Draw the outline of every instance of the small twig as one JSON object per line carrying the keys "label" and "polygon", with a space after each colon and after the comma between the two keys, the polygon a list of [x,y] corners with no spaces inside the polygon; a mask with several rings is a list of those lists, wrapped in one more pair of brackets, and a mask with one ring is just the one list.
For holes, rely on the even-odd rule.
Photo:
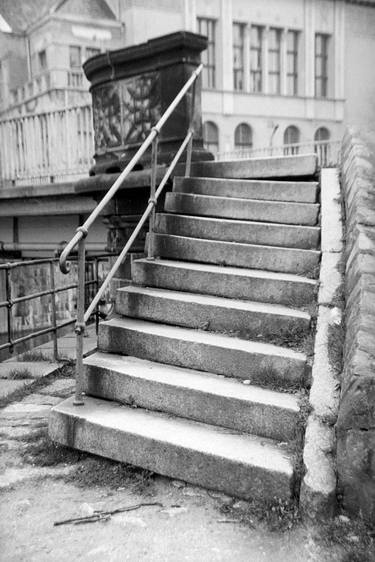
{"label": "small twig", "polygon": [[163,507],[163,505],[159,502],[153,502],[151,503],[144,503],[136,504],[132,506],[128,506],[108,511],[95,511],[92,515],[75,518],[59,521],[54,522],[54,526],[58,526],[66,524],[77,524],[94,522],[102,520],[106,520],[110,518],[114,514],[126,512],[136,510],[142,507],[154,506]]}

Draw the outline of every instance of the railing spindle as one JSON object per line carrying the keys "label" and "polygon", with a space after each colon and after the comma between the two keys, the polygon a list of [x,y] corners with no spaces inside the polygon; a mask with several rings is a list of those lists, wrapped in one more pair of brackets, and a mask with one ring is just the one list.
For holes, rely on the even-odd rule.
{"label": "railing spindle", "polygon": [[83,342],[85,327],[84,317],[85,299],[85,234],[78,243],[78,276],[77,299],[77,319],[75,331],[76,335],[76,383],[74,405],[84,405],[83,394]]}
{"label": "railing spindle", "polygon": [[150,196],[149,203],[153,205],[152,211],[149,217],[149,228],[148,251],[148,259],[154,259],[154,242],[153,238],[155,223],[155,212],[156,202],[155,198],[156,186],[157,162],[158,142],[157,135],[153,140],[152,145],[151,168]]}
{"label": "railing spindle", "polygon": [[52,314],[53,336],[53,353],[54,361],[58,361],[58,343],[57,328],[56,305],[55,276],[54,267],[54,262],[52,259],[50,262],[50,276],[51,298]]}

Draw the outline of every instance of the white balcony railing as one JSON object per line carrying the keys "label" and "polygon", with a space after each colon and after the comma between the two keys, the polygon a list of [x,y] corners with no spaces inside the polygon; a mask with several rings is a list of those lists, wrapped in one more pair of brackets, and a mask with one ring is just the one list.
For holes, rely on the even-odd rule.
{"label": "white balcony railing", "polygon": [[24,85],[10,90],[10,106],[18,105],[44,93],[52,89],[71,89],[88,92],[89,84],[81,69],[52,68],[35,76]]}
{"label": "white balcony railing", "polygon": [[315,141],[307,143],[301,143],[289,144],[278,146],[272,146],[250,149],[238,149],[233,151],[217,152],[215,160],[234,160],[246,158],[250,158],[276,156],[314,153],[317,154],[319,167],[329,167],[338,166],[340,162],[341,141],[336,141]]}
{"label": "white balcony railing", "polygon": [[94,145],[94,139],[91,104],[71,108],[0,121],[0,176],[2,185],[24,185],[30,183],[41,183],[58,182],[77,179],[87,174],[93,163]]}

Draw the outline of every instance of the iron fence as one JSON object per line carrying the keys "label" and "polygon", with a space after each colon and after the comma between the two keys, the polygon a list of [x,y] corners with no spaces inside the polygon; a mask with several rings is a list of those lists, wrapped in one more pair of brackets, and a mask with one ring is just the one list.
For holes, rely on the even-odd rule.
{"label": "iron fence", "polygon": [[[74,281],[70,279],[64,283],[59,282],[64,279],[59,270],[59,258],[46,258],[12,262],[0,264],[0,300],[0,312],[2,339],[2,343],[0,339],[0,352],[7,350],[10,355],[28,341],[53,333],[53,354],[54,360],[58,360],[59,356],[58,347],[58,334],[63,329],[76,322],[76,291],[78,286],[76,273],[77,267],[77,259],[74,255],[71,259],[72,265],[72,277]],[[88,257],[85,273],[85,301],[90,302],[100,287],[101,281],[111,264],[110,258],[117,256],[109,253]],[[40,312],[35,322],[20,326],[17,320],[22,319],[27,321],[27,304],[33,300]],[[91,320],[95,321],[97,330],[102,306],[105,300],[93,312]],[[20,273],[23,269],[23,279],[29,280],[35,291],[25,290],[24,282],[18,282],[21,277]],[[59,296],[64,293],[69,296],[65,299],[61,299],[58,303]],[[43,283],[39,273],[43,271]],[[104,299],[108,300],[108,293]]]}

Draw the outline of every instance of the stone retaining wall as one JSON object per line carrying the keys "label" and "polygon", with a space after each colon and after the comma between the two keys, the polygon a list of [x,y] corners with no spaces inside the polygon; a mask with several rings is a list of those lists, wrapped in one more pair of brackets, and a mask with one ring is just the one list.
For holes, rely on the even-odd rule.
{"label": "stone retaining wall", "polygon": [[345,252],[346,264],[345,286],[346,306],[346,333],[344,347],[344,369],[342,377],[341,398],[337,426],[337,470],[345,507],[371,521],[375,521],[375,133],[360,134],[356,131],[348,130],[343,140],[341,177],[346,216],[346,248]]}

